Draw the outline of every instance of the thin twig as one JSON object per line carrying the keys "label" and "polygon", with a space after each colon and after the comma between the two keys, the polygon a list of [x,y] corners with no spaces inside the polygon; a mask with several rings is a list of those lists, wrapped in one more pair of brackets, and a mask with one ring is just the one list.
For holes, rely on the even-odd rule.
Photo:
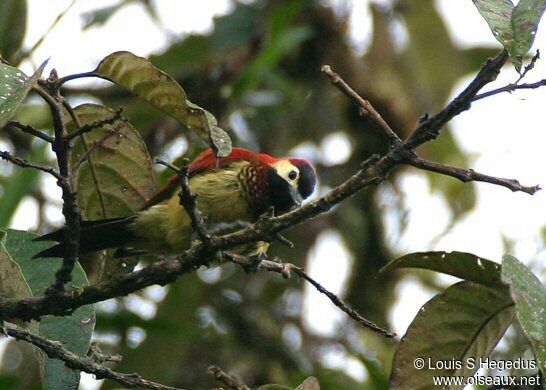
{"label": "thin twig", "polygon": [[10,323],[4,323],[4,327],[8,335],[14,337],[15,339],[27,342],[35,346],[44,352],[49,358],[62,360],[67,367],[92,374],[98,379],[111,379],[124,386],[131,387],[139,387],[157,390],[181,390],[173,387],[167,386],[143,379],[137,374],[125,374],[116,372],[107,367],[92,360],[86,357],[81,357],[63,347],[59,341],[50,340],[42,336]]}
{"label": "thin twig", "polygon": [[402,140],[398,136],[391,128],[388,124],[375,109],[369,101],[364,99],[353,90],[338,74],[333,71],[329,65],[323,65],[320,70],[330,78],[332,84],[353,101],[356,105],[360,107],[359,111],[360,115],[369,117],[377,123],[384,131],[391,145],[401,144]]}
{"label": "thin twig", "polygon": [[58,180],[62,180],[62,176],[56,171],[53,168],[44,166],[38,164],[32,163],[20,157],[14,156],[9,153],[10,152],[4,151],[0,151],[0,158],[8,161],[23,168],[31,168],[39,170],[49,174],[53,176]]}
{"label": "thin twig", "polygon": [[275,261],[253,257],[245,256],[230,252],[222,252],[222,259],[225,259],[235,264],[239,265],[248,273],[254,273],[255,271],[260,269],[281,274],[283,278],[287,279],[291,277],[291,272],[296,266],[290,263]]}
{"label": "thin twig", "polygon": [[117,133],[114,131],[108,131],[103,134],[100,139],[94,141],[82,155],[78,159],[73,165],[72,168],[73,172],[77,172],[80,167],[89,157],[93,151],[103,146],[106,140],[107,140]]}
{"label": "thin twig", "polygon": [[23,124],[19,122],[15,121],[10,121],[5,125],[15,127],[22,131],[23,132],[31,135],[41,139],[49,143],[53,143],[55,139],[44,132],[36,129],[33,127],[29,125]]}
{"label": "thin twig", "polygon": [[206,224],[202,215],[197,208],[196,199],[198,195],[191,193],[188,176],[189,176],[188,171],[189,160],[183,158],[182,166],[179,168],[172,164],[156,158],[156,163],[167,167],[176,172],[180,184],[181,190],[179,194],[180,204],[189,216],[191,221],[191,225],[198,237],[205,245],[210,245],[211,237],[207,230]]}
{"label": "thin twig", "polygon": [[224,372],[220,367],[216,366],[210,366],[208,369],[208,373],[214,376],[215,379],[220,382],[227,386],[233,390],[251,390],[247,385],[240,381],[235,377]]}
{"label": "thin twig", "polygon": [[84,78],[95,77],[99,77],[97,73],[95,71],[91,71],[89,72],[85,72],[69,75],[59,78],[58,83],[59,86],[61,86],[65,83],[72,80]]}
{"label": "thin twig", "polygon": [[117,363],[122,362],[123,358],[120,354],[110,355],[104,353],[100,347],[99,343],[95,341],[90,344],[89,350],[87,356],[92,360],[97,363],[101,364],[105,362],[115,362]]}
{"label": "thin twig", "polygon": [[[275,259],[278,261],[260,260],[257,265],[257,268],[273,272],[279,273],[285,278],[289,278],[291,271],[312,285],[321,293],[327,296],[333,304],[343,311],[351,318],[356,321],[364,327],[389,338],[395,338],[396,334],[382,328],[371,321],[366,319],[359,313],[353,309],[338,296],[328,290],[308,275],[302,268],[298,267],[293,264],[280,261],[280,259]],[[256,262],[254,258],[231,253],[223,253],[223,257],[245,268],[254,266]]]}
{"label": "thin twig", "polygon": [[509,84],[503,87],[498,88],[490,91],[485,92],[476,96],[472,101],[476,101],[488,97],[498,94],[506,92],[510,93],[517,90],[530,89],[535,89],[546,85],[546,78],[539,81],[532,83],[517,84],[515,83]]}
{"label": "thin twig", "polygon": [[332,302],[335,305],[352,318],[363,326],[384,336],[390,338],[395,338],[396,334],[380,327],[371,321],[366,319],[355,310],[350,307],[342,300],[336,295],[332,293],[326,289],[316,281],[309,276],[300,268],[295,267],[293,270],[296,274],[310,283],[320,292],[328,297]]}
{"label": "thin twig", "polygon": [[154,161],[156,164],[164,166],[170,169],[178,175],[179,171],[180,173],[180,168],[169,162],[167,162],[158,158],[157,157]]}
{"label": "thin twig", "polygon": [[514,192],[520,191],[532,195],[541,189],[539,185],[533,186],[524,186],[520,184],[518,180],[512,179],[500,178],[483,174],[470,169],[466,169],[434,162],[426,160],[416,156],[414,160],[408,162],[408,164],[420,169],[426,170],[453,177],[460,180],[465,183],[472,181],[485,182],[505,187]]}
{"label": "thin twig", "polygon": [[537,50],[535,54],[532,58],[530,62],[525,67],[516,81],[517,85],[527,74],[529,72],[533,69],[534,69],[536,63],[540,57],[540,52],[537,48]]}
{"label": "thin twig", "polygon": [[275,236],[276,240],[281,243],[290,248],[294,248],[294,243],[279,233],[278,232]]}
{"label": "thin twig", "polygon": [[66,138],[70,140],[104,126],[113,124],[117,121],[122,119],[121,115],[123,111],[123,108],[118,108],[115,113],[111,116],[107,118],[87,124],[85,124],[78,129],[66,135]]}

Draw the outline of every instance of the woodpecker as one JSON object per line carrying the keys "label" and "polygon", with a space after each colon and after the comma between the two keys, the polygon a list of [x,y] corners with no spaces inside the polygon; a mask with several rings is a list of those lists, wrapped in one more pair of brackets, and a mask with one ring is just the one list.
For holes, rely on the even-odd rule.
{"label": "woodpecker", "polygon": [[[210,227],[215,224],[256,221],[260,215],[272,209],[276,215],[281,215],[301,205],[302,200],[307,198],[313,193],[316,183],[316,173],[311,164],[305,160],[293,158],[277,158],[264,154],[260,154],[241,148],[234,148],[228,157],[217,158],[211,149],[206,150],[198,155],[188,168],[189,186],[191,193],[196,195],[197,208],[203,215]],[[190,218],[179,202],[178,194],[180,189],[178,177],[174,175],[168,183],[147,201],[141,211],[126,217],[81,222],[79,254],[110,248],[117,248],[114,257],[125,257],[144,253],[169,256],[178,254],[190,247],[193,232]],[[63,229],[41,236],[39,240],[60,242],[59,244],[39,253],[36,257],[63,257],[65,250],[63,242],[64,234]],[[268,243],[259,243],[251,246],[236,248],[237,252],[252,256],[264,255],[267,250]]]}

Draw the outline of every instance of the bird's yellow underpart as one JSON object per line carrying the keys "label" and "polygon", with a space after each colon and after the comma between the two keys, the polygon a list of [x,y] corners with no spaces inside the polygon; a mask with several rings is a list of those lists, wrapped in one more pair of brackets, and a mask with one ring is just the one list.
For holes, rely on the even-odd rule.
{"label": "bird's yellow underpart", "polygon": [[[137,249],[152,253],[164,255],[176,255],[190,247],[193,233],[190,219],[183,207],[179,204],[178,191],[168,200],[153,206],[139,213],[132,227],[139,240],[132,245]],[[238,173],[250,163],[245,161],[235,163],[226,168],[192,177],[189,181],[190,192],[197,195],[197,207],[206,219],[208,225],[241,221],[252,221],[253,216],[250,211],[239,184]],[[249,255],[262,255],[267,249],[268,243],[261,243],[236,249],[237,252]]]}

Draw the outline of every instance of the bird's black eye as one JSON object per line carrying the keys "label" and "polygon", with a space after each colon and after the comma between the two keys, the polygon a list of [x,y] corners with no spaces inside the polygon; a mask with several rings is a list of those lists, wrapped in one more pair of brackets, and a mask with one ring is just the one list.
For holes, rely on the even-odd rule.
{"label": "bird's black eye", "polygon": [[291,180],[295,180],[297,177],[297,172],[293,170],[289,172],[288,177]]}

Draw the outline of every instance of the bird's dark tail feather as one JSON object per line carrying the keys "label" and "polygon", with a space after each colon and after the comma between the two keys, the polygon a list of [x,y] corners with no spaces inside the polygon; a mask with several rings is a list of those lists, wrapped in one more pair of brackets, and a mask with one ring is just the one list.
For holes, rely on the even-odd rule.
{"label": "bird's dark tail feather", "polygon": [[[135,220],[135,216],[89,221],[81,221],[81,227],[79,249],[79,253],[81,254],[104,249],[122,246],[132,241],[136,238],[132,230],[127,227]],[[57,241],[59,244],[40,252],[33,257],[36,258],[62,257],[65,255],[64,237],[65,233],[65,228],[53,232],[39,237],[34,240],[39,241]]]}

